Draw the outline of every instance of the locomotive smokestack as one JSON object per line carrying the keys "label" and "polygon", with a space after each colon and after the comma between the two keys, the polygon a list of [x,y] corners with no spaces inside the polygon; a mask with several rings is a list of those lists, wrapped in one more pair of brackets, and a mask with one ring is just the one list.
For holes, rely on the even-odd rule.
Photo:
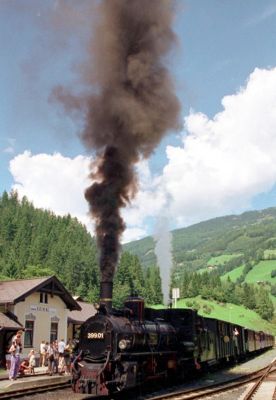
{"label": "locomotive smokestack", "polygon": [[100,304],[104,304],[106,308],[107,311],[110,312],[112,308],[112,299],[113,283],[111,282],[103,282],[103,280],[100,284]]}

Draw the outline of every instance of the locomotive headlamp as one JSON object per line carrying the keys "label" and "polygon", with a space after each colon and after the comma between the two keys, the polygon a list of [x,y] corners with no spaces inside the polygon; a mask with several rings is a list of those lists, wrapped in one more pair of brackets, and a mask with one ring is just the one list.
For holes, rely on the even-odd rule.
{"label": "locomotive headlamp", "polygon": [[124,350],[128,348],[130,344],[130,341],[126,339],[121,339],[118,344],[118,345],[120,349],[120,350]]}

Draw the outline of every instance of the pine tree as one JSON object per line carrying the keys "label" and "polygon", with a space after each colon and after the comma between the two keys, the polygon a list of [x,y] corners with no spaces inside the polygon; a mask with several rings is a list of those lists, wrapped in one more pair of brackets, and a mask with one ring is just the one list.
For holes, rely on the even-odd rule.
{"label": "pine tree", "polygon": [[274,312],[274,307],[272,302],[270,298],[269,297],[268,291],[262,287],[260,287],[257,294],[256,301],[256,310],[260,316],[264,319],[268,320],[268,321],[272,319]]}
{"label": "pine tree", "polygon": [[162,304],[163,302],[163,297],[161,283],[160,271],[158,267],[154,265],[153,266],[149,266],[146,270],[145,275],[145,295],[146,303],[151,305],[156,304]]}

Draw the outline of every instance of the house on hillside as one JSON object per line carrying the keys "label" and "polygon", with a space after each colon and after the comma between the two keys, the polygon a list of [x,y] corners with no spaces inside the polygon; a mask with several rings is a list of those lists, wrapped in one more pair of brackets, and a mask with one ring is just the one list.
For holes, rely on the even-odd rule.
{"label": "house on hillside", "polygon": [[[39,347],[42,340],[49,342],[58,339],[68,339],[68,316],[70,312],[81,312],[81,305],[76,301],[59,280],[54,276],[28,279],[0,281],[0,357],[3,365],[5,358],[5,354],[9,341],[16,330],[20,329],[24,330],[22,341],[23,346],[22,357],[26,357],[32,347],[39,352]],[[82,321],[82,317],[78,319]]]}

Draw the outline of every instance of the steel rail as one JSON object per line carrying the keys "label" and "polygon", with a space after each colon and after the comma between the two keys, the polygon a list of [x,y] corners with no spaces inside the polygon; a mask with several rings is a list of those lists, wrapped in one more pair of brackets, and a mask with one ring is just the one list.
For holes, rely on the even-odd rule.
{"label": "steel rail", "polygon": [[270,373],[272,369],[272,368],[276,363],[276,359],[274,359],[271,363],[267,368],[267,369],[259,379],[245,396],[243,400],[250,400],[254,397],[253,396],[258,390],[262,383],[267,377]]}
{"label": "steel rail", "polygon": [[60,383],[55,383],[51,384],[43,385],[39,387],[26,388],[4,391],[6,392],[0,392],[0,399],[8,399],[19,398],[25,396],[29,396],[46,392],[51,391],[60,390],[71,387],[71,383],[67,382],[64,382]]}

